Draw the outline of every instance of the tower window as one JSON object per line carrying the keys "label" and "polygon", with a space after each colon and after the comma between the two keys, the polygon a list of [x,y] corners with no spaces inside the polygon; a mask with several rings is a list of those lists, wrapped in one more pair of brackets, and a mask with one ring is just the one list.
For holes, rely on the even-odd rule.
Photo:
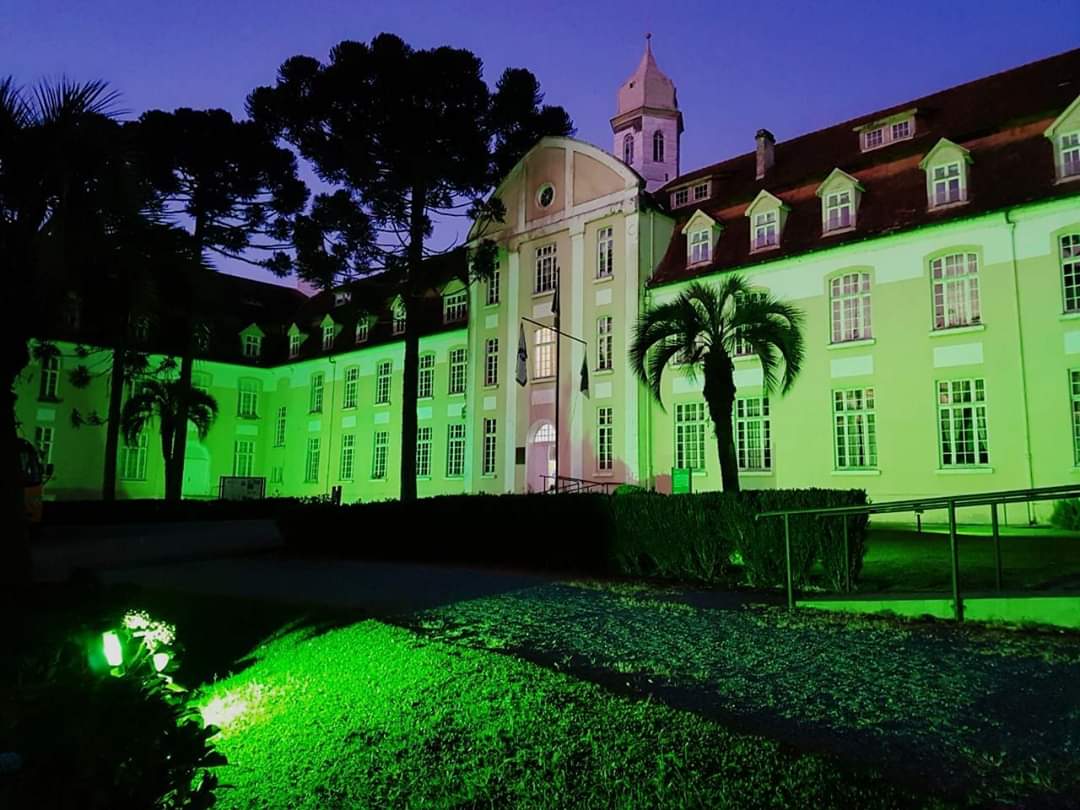
{"label": "tower window", "polygon": [[628,133],[624,136],[623,143],[623,161],[628,165],[632,164],[634,160],[634,142],[632,133]]}
{"label": "tower window", "polygon": [[663,163],[665,159],[664,154],[664,136],[661,130],[654,131],[653,140],[653,162],[659,163]]}

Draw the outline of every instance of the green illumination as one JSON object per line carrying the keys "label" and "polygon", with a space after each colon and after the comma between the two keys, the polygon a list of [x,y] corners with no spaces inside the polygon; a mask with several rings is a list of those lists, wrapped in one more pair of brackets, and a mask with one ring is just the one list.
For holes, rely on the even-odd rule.
{"label": "green illumination", "polygon": [[123,651],[120,639],[116,632],[110,630],[102,634],[102,639],[103,649],[106,661],[111,667],[120,667],[123,663]]}
{"label": "green illumination", "polygon": [[170,659],[169,654],[164,652],[158,652],[153,654],[152,661],[155,671],[159,673],[163,671],[168,664]]}

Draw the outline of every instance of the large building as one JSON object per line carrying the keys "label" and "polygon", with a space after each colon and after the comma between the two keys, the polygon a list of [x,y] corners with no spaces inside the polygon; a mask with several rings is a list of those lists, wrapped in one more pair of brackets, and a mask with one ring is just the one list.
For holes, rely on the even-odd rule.
{"label": "large building", "polygon": [[[716,448],[699,380],[676,366],[665,373],[662,408],[634,378],[626,361],[634,326],[642,310],[675,296],[692,280],[711,282],[732,271],[804,310],[806,355],[802,373],[789,395],[766,397],[756,357],[736,358],[735,448],[743,487],[863,487],[876,499],[1072,483],[1080,473],[1080,49],[872,113],[781,143],[761,129],[748,153],[681,174],[679,147],[683,124],[673,82],[661,72],[648,45],[639,65],[617,94],[612,153],[571,138],[545,138],[522,159],[496,190],[506,207],[494,280],[470,285],[463,254],[452,254],[435,268],[421,340],[417,456],[420,494],[543,491],[555,475],[592,481],[631,483],[670,492],[673,468],[691,469],[695,491],[721,487]],[[218,276],[217,311],[208,315],[194,381],[217,397],[222,411],[205,442],[189,441],[184,493],[192,497],[215,497],[221,476],[264,476],[268,495],[310,496],[341,486],[344,501],[391,498],[397,495],[403,330],[400,306],[377,279],[312,296],[258,282]],[[79,389],[69,383],[69,371],[86,363],[88,339],[72,329],[53,336],[62,353],[33,364],[17,394],[22,429],[56,467],[48,494],[56,499],[93,496],[100,490],[104,429],[72,426],[72,412],[106,411],[105,377]],[[124,497],[158,497],[163,491],[162,459],[152,431],[120,450],[120,492]],[[562,330],[586,342],[564,338],[557,347],[550,326],[557,276]],[[514,382],[521,329],[528,344],[528,384]],[[589,397],[578,390],[583,360],[589,369]]]}

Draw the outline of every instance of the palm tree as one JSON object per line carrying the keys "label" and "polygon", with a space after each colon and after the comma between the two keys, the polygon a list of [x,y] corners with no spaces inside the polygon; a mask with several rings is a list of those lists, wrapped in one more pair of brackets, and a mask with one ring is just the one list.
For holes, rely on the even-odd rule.
{"label": "palm tree", "polygon": [[803,357],[802,312],[792,305],[776,300],[766,293],[751,290],[742,277],[731,274],[718,287],[695,281],[673,301],[653,308],[643,314],[637,325],[631,349],[631,363],[636,374],[649,388],[662,408],[661,379],[665,367],[677,357],[692,376],[701,371],[704,377],[704,395],[716,434],[723,489],[734,492],[740,490],[732,429],[732,411],[736,391],[732,359],[738,346],[759,357],[765,393],[788,393],[799,373]]}
{"label": "palm tree", "polygon": [[180,379],[158,380],[150,378],[141,382],[138,391],[124,403],[120,419],[121,429],[128,444],[135,444],[140,434],[155,417],[159,424],[163,459],[172,458],[181,429],[186,432],[186,425],[180,425],[181,404],[186,394],[187,400],[187,420],[195,426],[199,439],[204,441],[218,413],[218,403],[212,395],[197,388],[186,389]]}

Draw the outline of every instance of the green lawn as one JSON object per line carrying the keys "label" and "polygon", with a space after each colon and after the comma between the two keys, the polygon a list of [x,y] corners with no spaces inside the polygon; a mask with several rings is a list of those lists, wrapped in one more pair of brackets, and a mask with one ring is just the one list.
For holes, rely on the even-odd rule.
{"label": "green lawn", "polygon": [[[914,530],[886,525],[871,530],[863,570],[858,583],[858,591],[866,593],[883,593],[948,592],[952,586],[948,533],[939,526],[926,527],[921,535]],[[1002,585],[1005,590],[1080,589],[1080,535],[1048,529],[1017,530],[1008,528],[1002,532]],[[988,528],[964,526],[959,536],[961,584],[965,591],[992,591],[995,587],[994,544]]]}

